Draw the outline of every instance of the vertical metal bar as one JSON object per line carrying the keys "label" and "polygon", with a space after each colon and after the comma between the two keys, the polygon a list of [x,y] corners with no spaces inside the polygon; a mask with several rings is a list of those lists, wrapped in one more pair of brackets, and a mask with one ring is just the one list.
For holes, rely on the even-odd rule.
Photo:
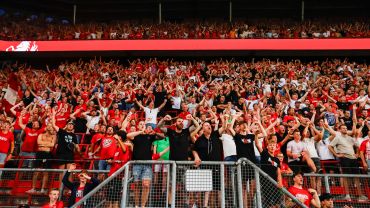
{"label": "vertical metal bar", "polygon": [[222,162],[220,171],[221,187],[221,208],[225,208],[225,179],[224,175],[225,169],[224,165]]}
{"label": "vertical metal bar", "polygon": [[171,195],[172,199],[171,200],[171,208],[175,208],[176,196],[176,181],[177,167],[176,163],[172,163],[172,180],[171,191]]}
{"label": "vertical metal bar", "polygon": [[301,21],[304,21],[304,12],[305,8],[304,10],[305,5],[304,0],[302,0],[301,3]]}
{"label": "vertical metal bar", "polygon": [[159,18],[158,20],[160,25],[162,22],[162,7],[160,2],[158,6],[158,10],[159,16],[158,15]]}
{"label": "vertical metal bar", "polygon": [[167,171],[166,186],[166,200],[165,205],[166,203],[166,208],[168,208],[169,190],[170,191],[169,189],[170,185],[170,169],[171,171],[170,166],[169,164],[164,165],[166,166]]}
{"label": "vertical metal bar", "polygon": [[[59,194],[59,200],[62,200],[64,188],[64,184],[62,182],[59,189],[60,196]],[[63,174],[63,177],[65,175],[66,171],[65,169],[63,172],[57,172],[59,173],[58,176],[58,180],[60,176],[59,174]],[[52,174],[50,171],[49,174]]]}
{"label": "vertical metal bar", "polygon": [[255,170],[256,189],[256,193],[257,205],[258,208],[262,208],[261,190],[260,179],[259,171],[256,169]]}
{"label": "vertical metal bar", "polygon": [[77,8],[76,4],[74,5],[73,6],[73,23],[75,26],[76,18],[76,12]]}
{"label": "vertical metal bar", "polygon": [[119,207],[124,208],[125,208],[127,203],[127,197],[128,199],[127,195],[128,185],[129,169],[130,165],[128,165],[126,166],[124,172],[125,170],[123,181],[123,189],[121,202],[121,206]]}
{"label": "vertical metal bar", "polygon": [[235,186],[235,168],[233,165],[231,168],[232,172],[231,170],[231,175],[232,191],[233,203],[233,207],[236,207],[237,203],[236,189]]}
{"label": "vertical metal bar", "polygon": [[237,186],[238,190],[237,192],[238,194],[239,208],[244,208],[243,201],[243,191],[242,176],[241,163],[238,163],[237,166]]}
{"label": "vertical metal bar", "polygon": [[232,22],[232,1],[229,1],[229,22]]}
{"label": "vertical metal bar", "polygon": [[[330,192],[329,177],[326,175],[324,175],[324,180],[326,193],[330,193]],[[322,180],[320,179],[322,178],[318,177],[319,180]]]}

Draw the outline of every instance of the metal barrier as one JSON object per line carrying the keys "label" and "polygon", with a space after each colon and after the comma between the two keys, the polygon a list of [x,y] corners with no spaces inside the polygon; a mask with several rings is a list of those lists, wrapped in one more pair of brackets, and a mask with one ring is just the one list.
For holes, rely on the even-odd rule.
{"label": "metal barrier", "polygon": [[[328,193],[332,195],[333,199],[334,207],[345,207],[346,205],[349,207],[364,208],[370,207],[370,201],[368,200],[370,197],[370,175],[350,174],[318,174],[308,173],[304,175],[304,187],[311,187],[317,190],[319,194]],[[292,175],[285,175],[284,178],[289,185],[289,186],[293,184],[292,179]]]}
{"label": "metal barrier", "polygon": [[[68,200],[70,194],[68,190],[64,190],[64,187],[60,180],[67,170],[61,169],[33,169],[11,168],[0,168],[0,172],[2,172],[0,179],[0,206],[16,206],[22,204],[28,204],[32,206],[38,206],[47,203],[49,199],[48,196],[48,191],[52,189],[59,189],[61,194],[60,195],[61,200],[66,201]],[[96,171],[92,170],[87,172],[92,173],[92,177],[97,177],[99,174],[103,181],[109,171]],[[33,188],[36,190],[32,192],[27,192]],[[77,175],[75,175],[73,179],[77,179]],[[75,170],[77,171],[72,172],[79,172],[79,170]]]}
{"label": "metal barrier", "polygon": [[[117,171],[72,207],[162,207],[219,207],[223,208],[230,207],[265,207],[266,203],[275,200],[277,205],[283,205],[287,198],[291,198],[296,203],[296,207],[305,207],[301,202],[296,199],[285,189],[280,189],[276,188],[277,183],[250,161],[243,159],[236,163],[230,162],[203,162],[199,167],[195,167],[193,162],[157,161],[131,161]],[[138,174],[141,173],[144,180],[138,182]],[[260,189],[266,186],[270,187],[267,189]]]}
{"label": "metal barrier", "polygon": [[238,185],[238,193],[239,207],[256,207],[260,208],[271,207],[287,207],[286,202],[291,202],[295,204],[295,207],[307,207],[298,200],[288,191],[284,188],[278,188],[277,182],[264,172],[254,163],[244,158],[243,158],[238,161],[237,167]]}

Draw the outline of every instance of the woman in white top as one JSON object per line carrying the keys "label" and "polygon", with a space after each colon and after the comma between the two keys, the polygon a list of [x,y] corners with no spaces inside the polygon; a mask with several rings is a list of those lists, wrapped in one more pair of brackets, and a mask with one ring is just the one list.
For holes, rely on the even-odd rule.
{"label": "woman in white top", "polygon": [[[235,118],[233,116],[233,121],[229,122],[230,121],[228,115],[226,114],[227,115],[222,115],[220,116],[222,123],[222,127],[218,130],[220,135],[221,135],[220,140],[222,140],[223,149],[224,157],[224,161],[231,161],[235,162],[237,161],[237,157],[236,146],[234,140],[234,139],[231,133],[230,128],[232,128],[232,124],[231,122],[235,121]],[[216,126],[218,126],[218,119],[216,119]]]}

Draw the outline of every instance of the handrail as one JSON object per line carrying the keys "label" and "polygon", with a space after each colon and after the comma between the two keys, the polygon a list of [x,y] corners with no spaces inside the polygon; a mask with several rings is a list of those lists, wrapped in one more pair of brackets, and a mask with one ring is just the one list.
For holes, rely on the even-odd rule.
{"label": "handrail", "polygon": [[102,182],[96,187],[86,195],[79,201],[70,208],[76,208],[80,206],[88,200],[89,198],[103,187],[112,180],[126,168],[128,168],[130,163],[129,161],[128,163],[127,163],[115,172],[109,177]]}
{"label": "handrail", "polygon": [[[253,169],[266,178],[275,186],[277,187],[278,185],[279,184],[266,173],[263,171],[255,164],[246,158],[241,158],[237,161],[237,165],[241,165],[244,162],[253,167]],[[297,204],[301,207],[307,208],[309,208],[305,205],[289,192],[288,190],[283,187],[283,188],[280,189],[283,193],[287,195]]]}
{"label": "handrail", "polygon": [[[46,169],[28,168],[0,168],[0,171],[7,171],[24,172],[60,172],[62,173],[68,170],[69,169]],[[107,170],[87,170],[87,172],[94,173],[109,173],[109,171]],[[75,172],[77,173],[81,171],[81,169],[75,169],[77,170],[73,170],[70,172]]]}

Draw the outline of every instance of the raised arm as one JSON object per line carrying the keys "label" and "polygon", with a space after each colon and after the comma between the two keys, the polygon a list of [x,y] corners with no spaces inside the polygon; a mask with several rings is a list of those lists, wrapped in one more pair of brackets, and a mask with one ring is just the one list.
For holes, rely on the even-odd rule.
{"label": "raised arm", "polygon": [[165,101],[158,107],[159,112],[166,104],[167,102],[167,99],[163,100]]}
{"label": "raised arm", "polygon": [[55,121],[56,123],[55,115],[56,117],[55,112],[55,111],[53,108],[52,113],[52,121],[51,122],[53,127],[56,131],[57,133],[59,131],[59,127],[57,126],[56,125]]}
{"label": "raised arm", "polygon": [[162,132],[167,133],[167,129],[168,128],[164,127],[165,121],[169,121],[173,119],[171,117],[170,115],[166,115],[163,119],[160,120],[157,126]]}
{"label": "raised arm", "polygon": [[135,102],[143,111],[145,107],[135,98]]}

